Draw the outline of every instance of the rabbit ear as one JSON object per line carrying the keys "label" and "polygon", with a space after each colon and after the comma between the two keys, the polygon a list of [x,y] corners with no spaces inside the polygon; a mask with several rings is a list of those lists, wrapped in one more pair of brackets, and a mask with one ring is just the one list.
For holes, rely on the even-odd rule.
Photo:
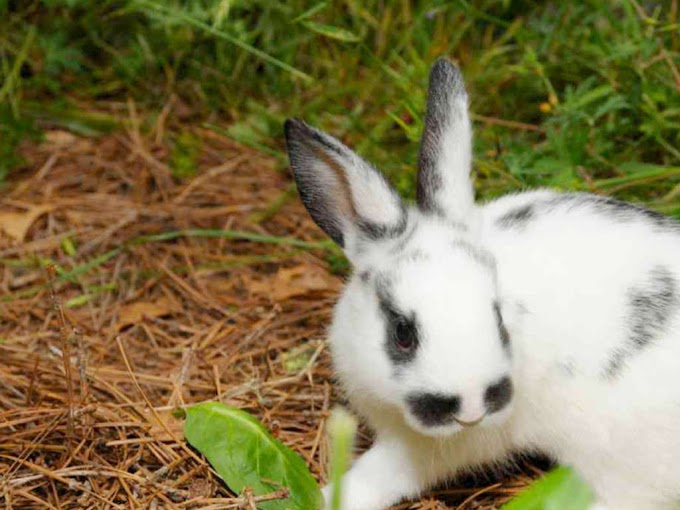
{"label": "rabbit ear", "polygon": [[352,251],[351,243],[359,237],[374,239],[399,235],[406,226],[405,208],[399,196],[381,173],[336,139],[321,132],[298,120],[288,119],[285,123],[285,132],[288,152],[294,176],[301,199],[314,220],[336,243],[347,251]]}
{"label": "rabbit ear", "polygon": [[471,157],[471,127],[468,112],[468,99],[462,76],[457,66],[440,57],[433,66],[430,73],[425,125],[420,147],[417,194],[417,201],[420,209],[426,212],[442,215],[457,222],[466,222],[474,205],[474,195],[470,177]]}

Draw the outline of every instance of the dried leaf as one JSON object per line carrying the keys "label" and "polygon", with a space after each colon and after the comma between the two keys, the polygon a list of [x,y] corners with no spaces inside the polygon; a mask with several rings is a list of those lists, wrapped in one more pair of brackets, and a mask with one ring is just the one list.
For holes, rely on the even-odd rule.
{"label": "dried leaf", "polygon": [[251,289],[258,294],[265,294],[275,301],[282,301],[290,298],[296,296],[304,295],[316,291],[326,291],[338,289],[338,280],[329,275],[326,270],[317,266],[301,265],[290,268],[280,268],[273,280],[269,280],[257,282],[252,282]]}
{"label": "dried leaf", "polygon": [[183,433],[183,421],[179,419],[174,415],[172,410],[159,410],[154,413],[145,410],[144,414],[151,426],[147,432],[149,436],[161,441],[169,441],[181,438]]}
{"label": "dried leaf", "polygon": [[44,137],[44,141],[50,148],[54,149],[58,148],[67,147],[77,141],[78,137],[67,131],[63,130],[50,130],[45,132]]}
{"label": "dried leaf", "polygon": [[167,298],[163,297],[153,302],[143,301],[131,303],[123,306],[119,313],[119,319],[116,328],[119,330],[127,326],[140,322],[145,318],[157,318],[171,313],[177,309],[172,302]]}
{"label": "dried leaf", "polygon": [[30,227],[39,217],[51,208],[48,206],[33,206],[22,212],[0,212],[0,230],[17,242],[23,242]]}

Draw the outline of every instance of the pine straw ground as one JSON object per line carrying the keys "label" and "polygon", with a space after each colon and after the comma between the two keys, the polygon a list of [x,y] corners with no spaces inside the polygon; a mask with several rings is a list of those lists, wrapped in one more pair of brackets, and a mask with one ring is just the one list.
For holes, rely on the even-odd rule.
{"label": "pine straw ground", "polygon": [[[290,190],[290,182],[272,158],[237,145],[211,131],[195,131],[204,141],[197,178],[180,183],[171,178],[161,128],[143,136],[136,129],[95,139],[80,138],[62,131],[49,131],[44,141],[24,148],[27,170],[15,175],[0,199],[0,499],[1,509],[24,508],[247,508],[253,504],[229,492],[204,460],[183,441],[181,420],[172,414],[179,406],[216,399],[251,412],[303,457],[320,480],[324,480],[327,457],[324,424],[334,400],[328,352],[321,338],[342,279],[329,275],[325,249],[316,248],[320,234]],[[533,468],[527,465],[506,481],[483,481],[441,490],[421,501],[401,508],[495,508],[529,482]],[[365,432],[359,442],[363,448],[370,442]],[[282,237],[305,241],[286,244]]]}

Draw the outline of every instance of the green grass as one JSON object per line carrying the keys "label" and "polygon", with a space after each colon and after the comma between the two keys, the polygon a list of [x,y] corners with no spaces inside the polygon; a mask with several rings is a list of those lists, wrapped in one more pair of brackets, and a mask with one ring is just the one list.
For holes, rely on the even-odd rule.
{"label": "green grass", "polygon": [[[13,0],[0,0],[0,177],[21,162],[13,151],[20,139],[35,134],[33,126],[55,124],[72,128],[74,116],[82,128],[90,125],[74,113],[74,104],[134,99],[152,120],[173,93],[193,109],[195,122],[209,121],[233,138],[281,157],[281,123],[286,116],[300,116],[345,140],[387,172],[404,193],[413,195],[413,178],[428,69],[435,57],[446,54],[461,64],[469,86],[476,123],[475,158],[480,196],[487,197],[529,186],[548,185],[566,189],[597,189],[623,198],[643,201],[664,212],[680,215],[680,26],[677,3],[661,2],[580,0],[548,3],[501,0],[464,1],[348,0],[341,1],[275,0]],[[172,162],[178,176],[191,176],[195,142],[185,133],[168,134],[175,147]],[[503,121],[521,122],[527,126],[507,126]]]}

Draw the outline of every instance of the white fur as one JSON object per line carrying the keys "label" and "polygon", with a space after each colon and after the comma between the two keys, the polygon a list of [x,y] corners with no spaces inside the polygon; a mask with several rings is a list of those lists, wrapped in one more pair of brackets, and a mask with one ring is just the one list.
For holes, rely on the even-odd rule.
{"label": "white fur", "polygon": [[465,94],[452,101],[449,125],[443,134],[441,153],[437,166],[442,176],[441,188],[438,190],[436,198],[450,218],[461,220],[470,220],[471,212],[474,207],[474,195],[473,188],[470,178],[470,171],[472,152],[472,130],[469,118],[465,113],[467,109],[467,95]]}
{"label": "white fur", "polygon": [[[358,460],[344,478],[343,510],[378,510],[417,494],[465,469],[504,462],[512,451],[538,450],[553,456],[558,462],[574,467],[596,492],[599,510],[669,510],[680,501],[680,300],[676,300],[665,325],[646,346],[632,353],[613,377],[605,373],[615,350],[626,347],[631,331],[627,316],[631,291],[649,283],[649,272],[662,265],[680,283],[680,228],[662,227],[643,214],[632,214],[623,218],[586,200],[556,202],[557,192],[541,190],[507,196],[470,209],[463,218],[467,231],[436,214],[426,215],[416,208],[408,209],[406,231],[395,239],[362,240],[359,234],[344,248],[356,268],[336,306],[329,336],[335,370],[352,405],[376,432],[375,445]],[[490,382],[510,372],[515,387],[513,403],[501,412],[486,416],[478,426],[462,428],[457,422],[432,428],[421,425],[409,412],[404,396],[417,390],[462,395],[460,417],[469,422],[484,414],[483,392]],[[375,284],[364,275],[385,276],[400,308],[416,313],[422,340],[414,360],[397,369],[385,352],[385,319],[381,316]],[[454,204],[456,188],[463,202],[467,199],[469,168],[469,133],[452,130],[444,138],[446,144],[455,145],[459,133],[461,146],[443,150],[440,163],[456,174],[446,181],[446,204]],[[352,192],[355,200],[365,200],[374,191],[387,204],[389,220],[393,222],[395,209],[381,179],[372,179],[369,188]],[[502,349],[491,304],[498,299],[511,340],[511,358]],[[523,225],[507,228],[498,219],[523,205],[533,205],[533,217]],[[462,246],[472,246],[496,259],[494,271]]]}
{"label": "white fur", "polygon": [[[448,227],[427,224],[436,220],[426,219],[412,242],[436,257],[405,263],[396,268],[401,284],[396,287],[403,304],[423,314],[429,336],[406,378],[396,380],[390,375],[392,368],[383,351],[384,334],[371,288],[352,276],[337,305],[329,336],[335,368],[354,407],[376,431],[378,442],[347,475],[346,510],[376,510],[415,494],[465,468],[502,460],[511,450],[540,450],[577,469],[612,510],[670,509],[680,494],[680,366],[680,312],[663,336],[632,357],[628,366],[612,381],[602,375],[612,349],[624,342],[626,327],[621,314],[626,293],[656,264],[666,265],[680,280],[680,235],[657,232],[646,222],[616,223],[592,211],[558,209],[528,225],[524,232],[495,228],[494,221],[522,199],[531,202],[549,191],[506,197],[481,207],[482,225],[479,241],[495,255],[498,266],[498,292],[512,340],[515,399],[506,421],[450,433],[449,437],[433,437],[416,429],[403,409],[402,395],[415,387],[451,388],[475,399],[475,381],[489,381],[489,373],[502,373],[504,362],[493,347],[489,332],[493,319],[482,307],[494,295],[473,261],[461,259],[449,247],[449,260],[443,260]],[[356,270],[391,267],[389,247],[375,246]]]}

